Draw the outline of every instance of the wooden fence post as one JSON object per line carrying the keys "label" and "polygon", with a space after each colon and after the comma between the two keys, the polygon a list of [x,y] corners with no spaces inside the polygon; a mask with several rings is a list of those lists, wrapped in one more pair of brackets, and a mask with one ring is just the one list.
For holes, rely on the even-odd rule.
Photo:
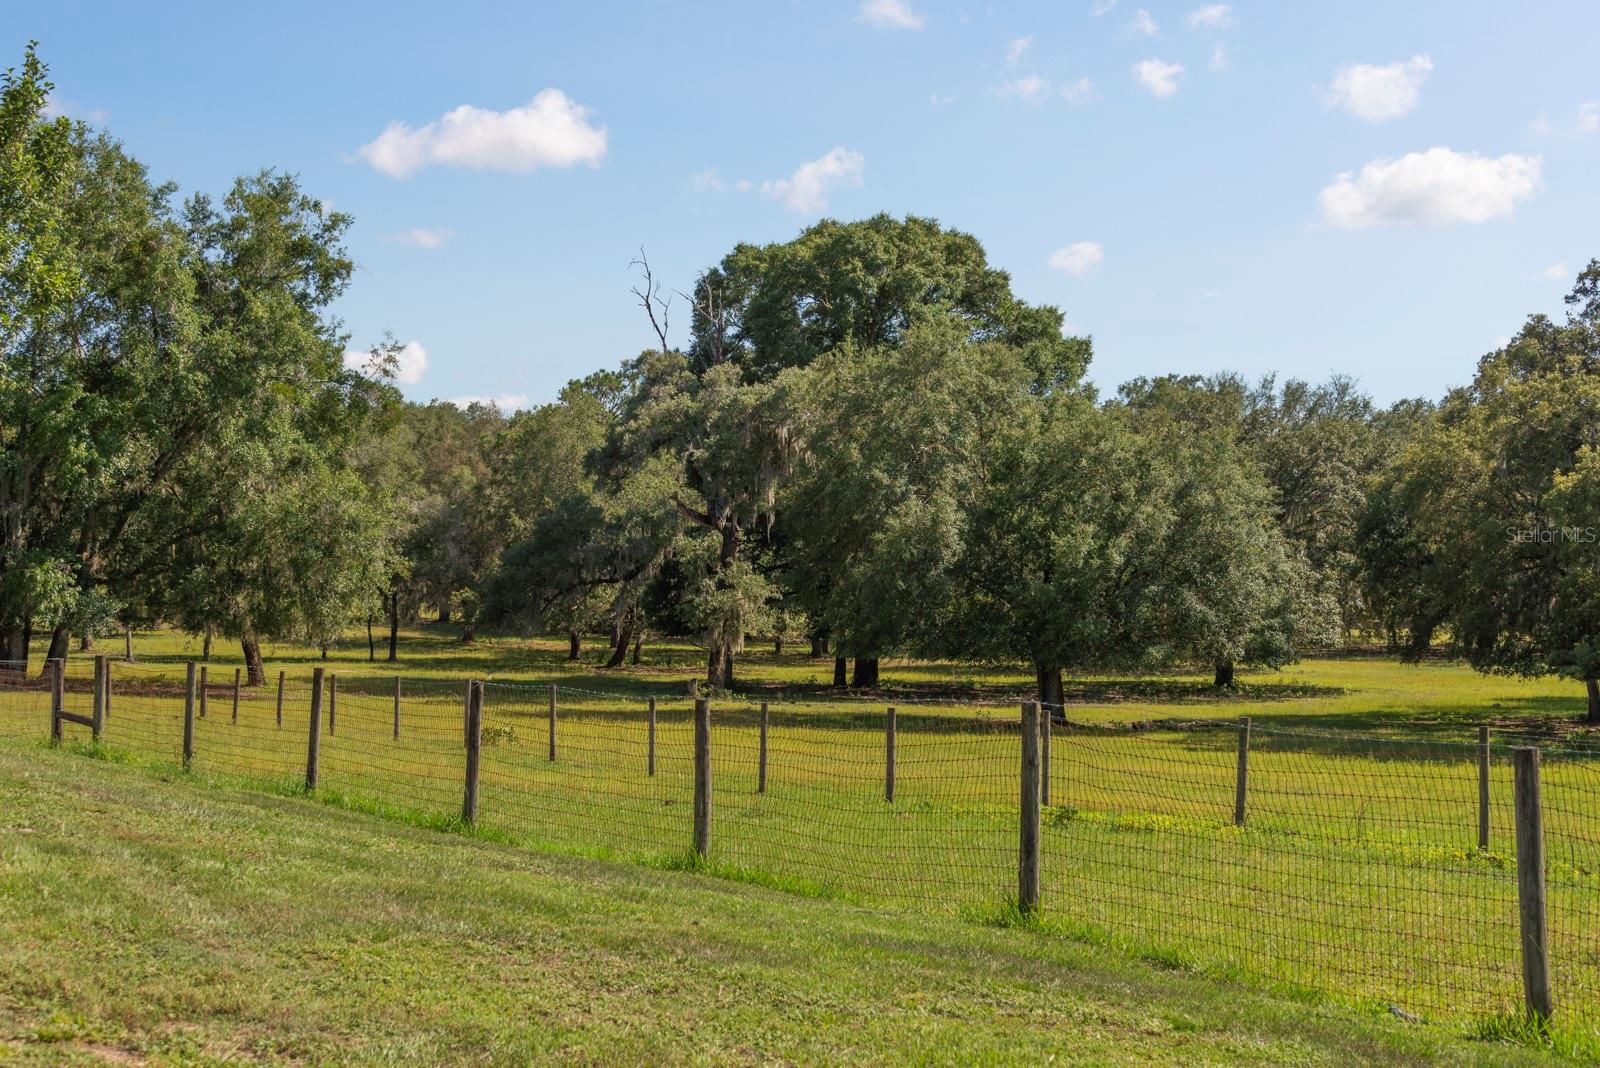
{"label": "wooden fence post", "polygon": [[1490,846],[1490,775],[1491,755],[1490,728],[1485,725],[1479,727],[1478,768],[1478,847],[1480,851],[1487,851]]}
{"label": "wooden fence post", "polygon": [[656,771],[656,743],[657,713],[656,698],[651,696],[648,700],[648,731],[647,754],[647,772],[648,776],[654,776]]}
{"label": "wooden fence post", "polygon": [[47,665],[50,683],[51,723],[50,727],[52,744],[59,744],[63,739],[62,713],[64,712],[64,660],[49,660]]}
{"label": "wooden fence post", "polygon": [[555,762],[557,758],[557,729],[556,724],[557,714],[558,688],[556,684],[551,684],[549,691],[548,753],[549,762]]}
{"label": "wooden fence post", "polygon": [[276,726],[281,729],[283,721],[283,709],[285,682],[285,672],[280,670],[278,677],[276,703]]}
{"label": "wooden fence post", "polygon": [[199,668],[198,699],[199,703],[198,714],[201,719],[206,718],[208,709],[207,699],[208,667],[202,663]]}
{"label": "wooden fence post", "polygon": [[1049,706],[1042,706],[1040,720],[1041,746],[1041,776],[1040,797],[1042,806],[1049,806],[1051,802],[1051,751],[1053,712]]}
{"label": "wooden fence post", "polygon": [[306,771],[306,791],[313,791],[317,785],[320,748],[321,719],[325,670],[321,667],[316,667],[313,672]]}
{"label": "wooden fence post", "polygon": [[483,683],[477,679],[469,682],[465,784],[462,819],[469,826],[474,825],[478,814],[478,794],[482,728],[482,711]]}
{"label": "wooden fence post", "polygon": [[337,691],[337,673],[328,673],[327,678],[328,728],[330,737],[335,735]]}
{"label": "wooden fence post", "polygon": [[241,669],[236,668],[234,674],[232,693],[232,705],[231,716],[232,722],[236,723],[238,719],[240,696]]}
{"label": "wooden fence post", "polygon": [[465,688],[463,706],[463,744],[464,748],[469,744],[468,733],[471,697],[471,683],[469,680]]}
{"label": "wooden fence post", "polygon": [[1251,717],[1242,717],[1238,734],[1238,743],[1234,821],[1236,826],[1244,826],[1246,822],[1246,803],[1248,787],[1248,764],[1250,744]]}
{"label": "wooden fence post", "polygon": [[99,743],[102,735],[105,715],[105,696],[107,672],[107,658],[103,655],[95,655],[94,660],[94,688],[92,708],[92,737],[94,742]]}
{"label": "wooden fence post", "polygon": [[710,708],[708,698],[696,698],[694,713],[694,789],[693,844],[695,855],[704,861],[709,855],[710,833],[712,813],[712,783]]}
{"label": "wooden fence post", "polygon": [[1540,1020],[1548,1019],[1553,1011],[1548,950],[1548,930],[1546,910],[1545,858],[1540,791],[1540,753],[1537,748],[1519,747],[1513,752],[1515,827],[1522,965],[1526,1006],[1531,1016]]}
{"label": "wooden fence post", "polygon": [[1040,754],[1039,703],[1029,701],[1021,705],[1021,759],[1018,909],[1023,915],[1031,915],[1038,910],[1040,893],[1040,849],[1041,827],[1040,794]]}
{"label": "wooden fence post", "polygon": [[896,707],[891,706],[887,708],[885,734],[885,801],[892,803],[895,798],[897,723]]}
{"label": "wooden fence post", "polygon": [[398,740],[400,736],[402,689],[402,676],[396,675],[394,682],[393,715],[393,739]]}
{"label": "wooden fence post", "polygon": [[110,717],[112,705],[112,670],[114,663],[113,659],[107,656],[106,663],[105,678],[103,688],[104,692],[102,714],[102,725]]}
{"label": "wooden fence post", "polygon": [[196,691],[197,687],[196,664],[192,661],[188,661],[186,669],[186,687],[184,713],[182,758],[183,767],[186,771],[191,767],[194,750],[194,734],[196,710]]}
{"label": "wooden fence post", "polygon": [[769,706],[767,702],[762,702],[760,706],[758,758],[758,793],[765,793],[767,782],[768,757],[769,715]]}
{"label": "wooden fence post", "polygon": [[130,663],[134,661],[132,634],[131,629],[125,627],[124,634],[125,656],[125,660]]}

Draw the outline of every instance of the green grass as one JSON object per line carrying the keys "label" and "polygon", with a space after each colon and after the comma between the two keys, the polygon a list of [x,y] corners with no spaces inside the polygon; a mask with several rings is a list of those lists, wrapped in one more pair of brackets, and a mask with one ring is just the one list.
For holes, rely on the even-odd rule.
{"label": "green grass", "polygon": [[[1286,672],[1249,675],[1241,694],[1216,696],[1195,677],[1075,680],[1070,729],[1054,737],[1043,847],[1044,927],[1126,956],[1173,963],[1255,986],[1306,991],[1363,1010],[1394,1008],[1465,1029],[1516,1010],[1519,982],[1509,769],[1503,745],[1494,752],[1490,850],[1477,850],[1476,724],[1492,720],[1499,738],[1558,735],[1570,747],[1581,695],[1562,696],[1563,683],[1484,678],[1453,664],[1404,665],[1365,656],[1309,661]],[[743,691],[715,700],[716,817],[707,874],[852,906],[898,907],[955,917],[984,913],[1015,889],[1017,735],[1013,699],[1026,694],[1022,671],[949,665],[890,665],[885,691],[862,697],[815,691],[799,672],[818,669],[803,657],[745,656]],[[466,648],[435,629],[404,638],[401,739],[392,738],[394,666],[365,663],[365,647],[338,647],[328,664],[340,674],[337,729],[322,736],[321,800],[427,827],[450,827],[460,814],[462,678],[488,678],[479,834],[497,841],[674,870],[685,865],[692,810],[687,648],[649,649],[648,659],[682,658],[613,672],[563,662],[564,643],[497,640]],[[1573,1042],[1594,1042],[1600,1002],[1600,763],[1548,753],[1544,773],[1553,963],[1559,1008]],[[310,650],[271,650],[290,678],[281,729],[272,692],[244,691],[237,723],[231,715],[231,663],[213,663],[207,717],[197,723],[195,773],[284,795],[298,792],[304,771]],[[178,763],[183,639],[166,633],[139,637],[140,665],[119,665],[105,753],[131,760]],[[1229,723],[1247,713],[1253,721],[1248,827],[1232,826],[1236,734]],[[896,801],[883,800],[883,705],[901,706]],[[768,791],[756,792],[757,699],[772,706]],[[647,775],[643,694],[660,694],[656,775]],[[38,738],[41,717],[0,703],[0,733]],[[547,761],[547,684],[562,686],[558,761]],[[74,663],[70,703],[86,701],[85,663]]]}
{"label": "green grass", "polygon": [[648,1063],[1511,1064],[1592,1057],[1595,1048],[1487,1026],[1477,1036],[1228,983],[1156,954],[1147,964],[1007,912],[997,900],[987,915],[961,919],[867,909],[683,871],[557,856],[229,785],[0,741],[0,1059],[10,1063],[155,1064]]}

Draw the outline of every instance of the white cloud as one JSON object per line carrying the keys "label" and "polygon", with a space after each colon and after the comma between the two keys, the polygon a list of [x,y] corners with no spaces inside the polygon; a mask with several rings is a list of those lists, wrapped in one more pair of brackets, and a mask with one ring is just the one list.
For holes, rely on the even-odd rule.
{"label": "white cloud", "polygon": [[1578,126],[1581,131],[1587,133],[1593,133],[1600,132],[1600,101],[1590,101],[1581,105],[1578,112]]}
{"label": "white cloud", "polygon": [[1512,213],[1516,204],[1531,197],[1539,185],[1541,162],[1540,158],[1509,154],[1494,158],[1437,147],[1421,152],[1412,152],[1396,160],[1383,159],[1367,163],[1359,173],[1343,172],[1319,193],[1319,201],[1325,221],[1338,228],[1358,229],[1387,224],[1441,225],[1462,222],[1479,223]]}
{"label": "white cloud", "polygon": [[957,98],[951,94],[947,96],[934,93],[930,95],[930,106],[935,108],[948,105],[955,102]]}
{"label": "white cloud", "polygon": [[507,394],[490,395],[470,395],[452,398],[447,402],[459,408],[465,409],[474,404],[485,406],[493,405],[505,414],[528,408],[529,396],[525,394]]}
{"label": "white cloud", "polygon": [[540,167],[565,167],[580,163],[597,164],[607,151],[607,130],[590,124],[589,111],[553,87],[539,92],[528,104],[500,112],[464,105],[417,129],[401,122],[391,122],[379,137],[361,148],[357,154],[381,173],[401,179],[424,166],[438,165],[526,174]]}
{"label": "white cloud", "polygon": [[[419,342],[413,340],[408,342],[395,353],[394,381],[401,384],[412,385],[420,383],[428,368],[428,356],[426,350]],[[368,351],[347,351],[343,358],[344,368],[367,374],[372,374],[372,354]]]}
{"label": "white cloud", "polygon": [[1134,75],[1144,88],[1157,97],[1165,97],[1173,95],[1178,90],[1178,80],[1186,71],[1181,64],[1169,63],[1159,59],[1152,58],[1141,61],[1132,67]]}
{"label": "white cloud", "polygon": [[1159,31],[1158,25],[1146,9],[1138,9],[1133,18],[1126,28],[1128,33],[1133,35],[1156,36]]}
{"label": "white cloud", "polygon": [[820,158],[800,165],[789,178],[763,181],[760,188],[764,195],[782,202],[790,209],[799,212],[824,211],[827,207],[827,196],[832,189],[842,185],[861,185],[865,158],[859,153],[837,146]]}
{"label": "white cloud", "polygon": [[1568,268],[1566,262],[1559,262],[1545,267],[1541,273],[1544,278],[1550,280],[1564,281],[1568,276]]}
{"label": "white cloud", "polygon": [[1434,67],[1427,54],[1419,54],[1406,61],[1383,65],[1355,64],[1340,68],[1324,97],[1325,107],[1340,106],[1355,117],[1374,122],[1397,118],[1413,110],[1417,103],[1421,86]]}
{"label": "white cloud", "polygon": [[44,118],[53,119],[61,117],[84,122],[92,126],[104,126],[109,117],[109,112],[102,108],[81,106],[60,97],[52,91],[48,96],[42,110]]}
{"label": "white cloud", "polygon": [[1210,3],[1201,6],[1187,16],[1187,23],[1191,29],[1224,29],[1235,25],[1231,5],[1224,3]]}
{"label": "white cloud", "polygon": [[1049,89],[1049,81],[1035,73],[1002,84],[995,92],[1004,97],[1015,97],[1030,103],[1039,103]]}
{"label": "white cloud", "polygon": [[920,29],[924,24],[924,18],[914,11],[907,0],[863,0],[859,9],[858,19],[882,27],[912,29]]}
{"label": "white cloud", "polygon": [[1015,66],[1032,45],[1033,36],[1025,36],[1012,39],[1008,44],[1006,66]]}
{"label": "white cloud", "polygon": [[1208,62],[1208,70],[1213,73],[1224,73],[1228,68],[1228,57],[1224,45],[1218,41],[1214,46]]}
{"label": "white cloud", "polygon": [[735,184],[735,189],[740,193],[748,192],[754,188],[754,182],[748,179],[738,179]]}
{"label": "white cloud", "polygon": [[1095,0],[1091,8],[1091,17],[1095,18],[1099,18],[1109,13],[1117,7],[1119,0]]}
{"label": "white cloud", "polygon": [[693,176],[692,187],[696,193],[721,193],[727,190],[727,185],[719,176],[715,168],[709,168]]}
{"label": "white cloud", "polygon": [[407,245],[430,250],[441,248],[453,233],[453,230],[437,228],[415,228],[401,233],[390,235],[388,240],[393,243]]}
{"label": "white cloud", "polygon": [[1061,90],[1061,95],[1068,103],[1079,104],[1087,102],[1092,96],[1092,84],[1089,78],[1084,76],[1064,85]]}
{"label": "white cloud", "polygon": [[1047,262],[1050,267],[1073,276],[1083,276],[1099,266],[1103,260],[1103,249],[1100,244],[1090,241],[1080,241],[1067,246],[1052,253]]}

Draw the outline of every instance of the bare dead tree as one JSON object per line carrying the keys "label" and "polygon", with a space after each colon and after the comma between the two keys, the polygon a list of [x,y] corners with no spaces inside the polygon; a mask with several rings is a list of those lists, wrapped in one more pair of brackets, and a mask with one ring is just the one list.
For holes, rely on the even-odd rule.
{"label": "bare dead tree", "polygon": [[639,257],[630,263],[630,268],[637,269],[643,274],[643,288],[637,285],[630,289],[646,312],[652,328],[657,335],[662,353],[666,354],[670,351],[667,337],[669,326],[670,309],[674,293],[669,291],[664,297],[662,285],[655,279],[645,251],[642,245]]}
{"label": "bare dead tree", "polygon": [[694,296],[678,292],[690,304],[692,309],[706,325],[704,336],[709,364],[713,366],[720,365],[725,359],[727,313],[725,304],[719,304],[717,290],[712,286],[712,271],[701,276],[699,288]]}

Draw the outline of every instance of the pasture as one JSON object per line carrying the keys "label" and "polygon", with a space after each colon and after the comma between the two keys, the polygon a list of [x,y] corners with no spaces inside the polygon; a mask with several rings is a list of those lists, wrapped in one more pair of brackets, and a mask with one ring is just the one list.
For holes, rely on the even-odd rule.
{"label": "pasture", "polygon": [[[1063,725],[1052,730],[1042,848],[1042,927],[1056,935],[1174,966],[1373,1011],[1392,1010],[1468,1031],[1513,1016],[1521,1001],[1508,744],[1542,738],[1553,981],[1563,1028],[1593,1036],[1600,974],[1600,766],[1581,752],[1588,736],[1569,728],[1578,701],[1555,683],[1483,678],[1457,666],[1350,657],[1247,676],[1239,694],[1214,698],[1197,678],[1076,679]],[[746,657],[744,691],[713,699],[713,823],[708,861],[690,854],[693,788],[688,649],[655,649],[641,666],[610,673],[563,662],[555,643],[489,642],[466,649],[435,635],[409,634],[402,646],[397,723],[396,668],[362,661],[363,647],[337,648],[323,667],[338,676],[320,738],[319,799],[440,829],[459,822],[463,784],[463,679],[486,678],[478,835],[506,843],[659,867],[694,868],[852,906],[887,906],[980,921],[1004,921],[1016,891],[1019,673],[943,665],[888,665],[884,689],[863,699],[822,692],[810,681],[819,664],[802,657]],[[195,733],[192,774],[291,795],[304,788],[312,659],[306,650],[277,649],[266,688],[244,688],[234,717],[231,662],[215,657]],[[141,636],[137,664],[115,664],[103,754],[173,768],[181,761],[184,649],[173,635]],[[1488,849],[1478,848],[1477,723],[1493,724]],[[5,705],[5,734],[39,738],[46,727],[39,695],[11,694]],[[1247,821],[1234,824],[1239,716],[1252,718]],[[897,710],[894,799],[886,799],[885,709]],[[87,699],[87,660],[69,667],[68,706]],[[646,694],[657,695],[653,775]],[[550,760],[550,685],[557,688],[555,759]],[[766,774],[761,769],[761,702],[767,703]],[[279,725],[276,672],[286,677]]]}

